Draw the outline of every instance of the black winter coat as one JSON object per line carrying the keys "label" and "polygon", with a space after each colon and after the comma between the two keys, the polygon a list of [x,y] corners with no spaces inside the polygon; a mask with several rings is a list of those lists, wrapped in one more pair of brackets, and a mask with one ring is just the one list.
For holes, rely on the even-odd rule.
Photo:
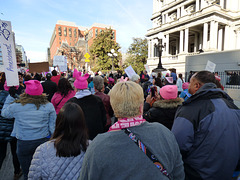
{"label": "black winter coat", "polygon": [[[9,119],[5,118],[0,115],[0,141],[10,141],[14,138],[10,136],[11,134],[13,129],[14,119]],[[1,111],[5,101],[9,93],[7,91],[3,90],[1,90],[0,93],[0,113],[1,115]]]}
{"label": "black winter coat", "polygon": [[175,98],[177,99],[165,100],[159,100],[155,102],[154,103],[152,108],[150,108],[150,104],[149,103],[145,103],[144,106],[144,111],[143,118],[147,120],[149,122],[158,122],[162,124],[166,127],[171,130],[176,112],[179,105],[181,105],[184,100],[181,98]]}

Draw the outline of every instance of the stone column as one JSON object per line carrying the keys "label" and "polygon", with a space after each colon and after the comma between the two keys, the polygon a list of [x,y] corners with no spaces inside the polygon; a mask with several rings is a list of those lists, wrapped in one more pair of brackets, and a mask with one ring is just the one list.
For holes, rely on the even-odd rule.
{"label": "stone column", "polygon": [[182,18],[185,14],[184,6],[181,6],[181,16]]}
{"label": "stone column", "polygon": [[179,51],[180,54],[183,53],[183,38],[184,34],[182,29],[180,32],[180,42],[179,47],[180,47],[179,49],[180,53]]}
{"label": "stone column", "polygon": [[203,49],[203,32],[201,32],[199,36],[199,49]]}
{"label": "stone column", "polygon": [[168,56],[169,54],[169,34],[167,34],[166,37],[166,54],[164,55]]}
{"label": "stone column", "polygon": [[168,23],[169,21],[169,17],[167,12],[166,17],[166,22],[164,23]]}
{"label": "stone column", "polygon": [[181,15],[181,9],[179,7],[177,10],[177,19],[179,19]]}
{"label": "stone column", "polygon": [[189,28],[186,28],[185,31],[185,39],[184,46],[185,44],[184,48],[184,52],[187,53],[188,53],[188,49],[189,39]]}
{"label": "stone column", "polygon": [[200,10],[200,6],[199,8],[200,5],[199,0],[196,0],[196,12]]}
{"label": "stone column", "polygon": [[176,56],[179,52],[179,39],[177,37],[176,42]]}
{"label": "stone column", "polygon": [[207,48],[208,33],[208,23],[204,23],[203,32],[203,50],[206,50]]}
{"label": "stone column", "polygon": [[220,5],[223,9],[224,7],[224,0],[220,0]]}
{"label": "stone column", "polygon": [[229,39],[230,39],[229,32],[229,28],[230,28],[227,24],[225,27],[224,40],[224,50],[229,50],[230,49],[229,46],[229,42],[230,44]]}
{"label": "stone column", "polygon": [[194,39],[194,52],[197,52],[198,50],[198,33],[195,33],[194,36],[195,36]]}
{"label": "stone column", "polygon": [[210,23],[210,49],[216,50],[217,48],[217,44],[218,30],[218,22],[212,21]]}
{"label": "stone column", "polygon": [[223,36],[223,29],[219,29],[218,32],[218,51],[222,51],[223,49],[222,50]]}

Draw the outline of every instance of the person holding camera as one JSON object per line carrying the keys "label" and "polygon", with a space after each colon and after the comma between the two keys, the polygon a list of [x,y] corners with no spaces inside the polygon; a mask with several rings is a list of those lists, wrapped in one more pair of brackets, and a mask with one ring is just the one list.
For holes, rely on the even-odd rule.
{"label": "person holding camera", "polygon": [[[179,105],[181,105],[184,100],[181,98],[177,98],[178,93],[178,89],[176,85],[165,85],[167,86],[163,86],[160,90],[160,96],[156,91],[152,90],[150,91],[150,95],[147,96],[146,101],[144,105],[144,110],[143,117],[149,122],[158,122],[162,124],[171,130],[173,123],[175,114],[177,109]],[[151,108],[151,104],[154,99],[155,101]]]}

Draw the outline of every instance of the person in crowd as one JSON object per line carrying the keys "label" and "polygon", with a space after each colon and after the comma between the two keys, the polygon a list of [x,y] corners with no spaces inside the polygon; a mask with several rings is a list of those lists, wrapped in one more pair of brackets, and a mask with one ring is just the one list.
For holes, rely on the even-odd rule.
{"label": "person in crowd", "polygon": [[[140,76],[138,74],[134,74],[130,79],[132,81],[138,84],[140,83]],[[121,77],[120,76],[120,78],[121,78]]]}
{"label": "person in crowd", "polygon": [[[88,134],[83,112],[81,108],[75,103],[66,103],[63,107],[59,112],[56,121],[56,127],[52,137],[50,141],[46,142],[38,147],[34,153],[32,162],[30,167],[28,176],[28,180],[34,180],[38,179],[47,180],[56,180],[63,179],[76,180],[79,175],[83,160],[88,144]],[[60,85],[61,78],[59,82]]]}
{"label": "person in crowd", "polygon": [[52,77],[50,73],[47,73],[46,78],[47,80],[46,81],[42,83],[43,88],[43,92],[46,93],[48,101],[51,102],[51,100],[55,92],[57,92],[57,84],[51,80],[51,76]]}
{"label": "person in crowd", "polygon": [[[118,121],[110,127],[109,132],[103,134],[99,134],[89,146],[84,159],[79,179],[84,180],[113,179],[137,179],[142,180],[149,179],[153,180],[164,179],[175,179],[184,180],[184,172],[182,158],[177,143],[173,134],[165,127],[159,123],[149,123],[142,117],[144,98],[143,92],[141,86],[131,81],[117,83],[110,92],[110,101],[115,114],[118,119]],[[135,141],[140,144],[136,147]],[[145,153],[150,151],[149,156]]]}
{"label": "person in crowd", "polygon": [[182,85],[184,82],[181,72],[180,74],[179,72],[177,82],[176,84],[178,89],[178,94],[179,96],[182,91],[183,91],[182,86]]}
{"label": "person in crowd", "polygon": [[166,76],[163,81],[163,86],[168,85],[174,85],[173,81],[173,77],[170,77]]}
{"label": "person in crowd", "polygon": [[0,75],[0,90],[4,90],[4,86],[6,79],[5,72],[1,72]]}
{"label": "person in crowd", "polygon": [[51,102],[53,105],[56,111],[56,114],[58,114],[60,110],[67,101],[73,97],[74,97],[75,93],[75,92],[68,80],[66,78],[62,78],[61,80],[60,78],[58,85],[58,89],[56,93],[54,93],[53,98],[52,96]]}
{"label": "person in crowd", "polygon": [[27,179],[28,173],[32,158],[36,148],[41,144],[48,140],[46,137],[53,133],[55,127],[56,113],[54,108],[52,104],[48,102],[47,97],[43,94],[43,90],[42,86],[39,81],[35,80],[30,80],[25,82],[26,88],[25,93],[20,96],[20,98],[13,103],[7,99],[4,104],[1,114],[3,117],[10,118],[15,118],[13,130],[10,136],[17,137],[17,154],[20,164],[22,168],[25,180]]}
{"label": "person in crowd", "polygon": [[32,79],[31,75],[28,74],[24,76],[24,82],[31,80],[32,80]]}
{"label": "person in crowd", "polygon": [[190,82],[190,80],[194,73],[192,72],[194,71],[190,71],[189,74],[188,78],[188,82]]}
{"label": "person in crowd", "polygon": [[104,93],[107,94],[108,94],[111,89],[109,88],[108,81],[107,77],[105,75],[104,80],[104,86],[105,86],[104,90],[105,88]]}
{"label": "person in crowd", "polygon": [[54,69],[52,72],[52,74],[51,81],[56,83],[57,86],[58,84],[58,83],[61,77],[61,72],[58,66],[57,65],[59,72],[58,72]]}
{"label": "person in crowd", "polygon": [[93,79],[94,78],[90,77],[88,79],[88,87],[89,91],[93,94],[95,94],[94,88]]}
{"label": "person in crowd", "polygon": [[220,76],[218,76],[218,73],[215,73],[215,76],[217,88],[221,88],[220,89],[224,90],[224,88],[220,82],[221,80]]}
{"label": "person in crowd", "polygon": [[108,85],[109,89],[113,89],[112,88],[115,84],[115,79],[110,77],[108,79]]}
{"label": "person in crowd", "polygon": [[110,96],[106,94],[102,93],[104,92],[104,80],[101,76],[97,76],[93,78],[94,87],[95,91],[95,95],[101,98],[103,102],[106,112],[107,122],[105,127],[105,131],[109,131],[108,130],[111,125],[111,119],[113,116],[113,112],[110,102]]}
{"label": "person in crowd", "polygon": [[177,69],[171,69],[170,72],[170,77],[174,78],[173,79],[173,84],[176,84],[177,79],[176,70]]}
{"label": "person in crowd", "polygon": [[221,180],[231,179],[233,173],[240,159],[239,155],[240,153],[240,125],[239,121],[240,117],[240,111],[229,96],[223,91],[216,88],[215,75],[208,71],[200,71],[192,76],[188,89],[192,96],[179,107],[177,111],[172,129],[178,143],[183,157],[186,179],[192,179],[196,180],[201,179],[223,179]]}
{"label": "person in crowd", "polygon": [[39,73],[35,73],[34,77],[33,78],[34,80],[38,80],[40,83],[41,79],[41,75]]}
{"label": "person in crowd", "polygon": [[[6,156],[7,150],[7,144],[10,143],[12,158],[13,165],[14,169],[14,178],[15,180],[21,177],[22,175],[22,170],[21,170],[19,161],[16,153],[17,147],[17,140],[15,137],[11,137],[11,133],[13,129],[13,127],[14,119],[10,119],[0,116],[0,169],[1,169],[3,162]],[[7,101],[11,102],[15,101],[18,97],[17,93],[16,95],[17,88],[20,86],[13,86],[11,87],[7,86],[6,81],[5,82],[4,88],[5,90],[0,90],[0,111],[1,111],[3,106],[6,99],[6,98],[10,99]]]}
{"label": "person in crowd", "polygon": [[19,95],[24,93],[26,87],[23,81],[23,74],[19,72],[18,71],[19,82],[19,86],[16,93]]}
{"label": "person in crowd", "polygon": [[144,94],[144,98],[145,100],[148,95],[148,89],[149,89],[151,85],[151,81],[150,83],[149,78],[145,78],[144,81],[143,85],[142,83],[142,87]]}
{"label": "person in crowd", "polygon": [[71,72],[69,72],[68,80],[74,90],[75,86],[74,88],[74,83],[75,79],[73,77],[73,73]]}
{"label": "person in crowd", "polygon": [[191,98],[191,95],[188,91],[189,82],[186,82],[182,84],[182,88],[183,90],[179,96],[179,97],[184,99],[185,102],[190,96]]}
{"label": "person in crowd", "polygon": [[76,79],[74,83],[77,92],[76,93],[74,97],[68,100],[70,101],[67,102],[74,102],[78,104],[82,109],[84,113],[87,126],[89,135],[89,139],[92,140],[100,133],[103,133],[107,121],[105,108],[103,103],[100,97],[91,94],[91,93],[88,89],[88,84],[87,80],[89,76],[90,75],[86,74],[82,77],[80,72],[78,72],[75,68],[73,75]]}
{"label": "person in crowd", "polygon": [[153,86],[156,86],[157,88],[158,93],[159,92],[161,87],[163,87],[162,80],[161,82],[161,78],[157,77],[155,78],[154,78],[152,82]]}
{"label": "person in crowd", "polygon": [[183,100],[182,98],[177,97],[178,90],[176,85],[166,85],[160,89],[160,95],[159,97],[157,92],[155,95],[157,100],[153,103],[153,107],[149,107],[152,100],[152,94],[148,95],[148,96],[144,105],[144,112],[143,117],[149,122],[158,122],[162,124],[170,130],[171,130],[176,112],[178,107],[182,104]]}

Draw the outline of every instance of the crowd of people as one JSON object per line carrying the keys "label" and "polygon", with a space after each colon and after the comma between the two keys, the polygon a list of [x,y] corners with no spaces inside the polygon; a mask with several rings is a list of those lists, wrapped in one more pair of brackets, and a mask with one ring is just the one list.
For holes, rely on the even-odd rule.
{"label": "crowd of people", "polygon": [[10,143],[14,169],[14,179],[19,179],[23,174],[25,179],[69,179],[73,180],[122,179],[139,179],[220,180],[230,180],[239,169],[240,163],[240,111],[231,98],[223,89],[218,76],[208,71],[201,71],[190,74],[186,83],[182,74],[178,74],[173,70],[166,74],[158,73],[148,74],[146,70],[140,74],[136,74],[130,77],[119,72],[115,74],[96,74],[92,77],[87,73],[83,73],[75,69],[72,73],[63,73],[57,69],[49,73],[19,73],[19,86],[8,87],[4,73],[0,73],[0,169],[6,156],[7,144]]}

